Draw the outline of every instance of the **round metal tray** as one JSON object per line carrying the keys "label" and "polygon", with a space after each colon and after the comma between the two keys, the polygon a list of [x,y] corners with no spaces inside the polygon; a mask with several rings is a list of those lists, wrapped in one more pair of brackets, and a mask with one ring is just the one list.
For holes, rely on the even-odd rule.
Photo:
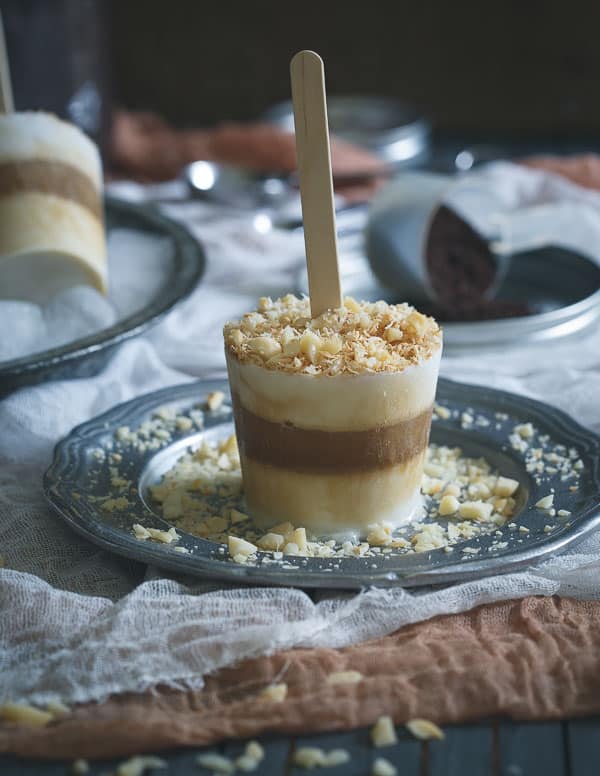
{"label": "round metal tray", "polygon": [[106,231],[119,228],[131,229],[170,238],[173,244],[172,265],[168,280],[158,294],[137,312],[120,320],[112,326],[59,347],[18,359],[0,363],[0,396],[5,395],[21,387],[55,379],[88,377],[97,373],[104,367],[115,348],[127,340],[139,335],[156,323],[192,291],[203,275],[206,261],[203,248],[198,242],[183,226],[163,215],[151,204],[130,203],[109,197],[105,198]]}
{"label": "round metal tray", "polygon": [[[152,451],[140,452],[135,446],[120,446],[114,432],[124,424],[135,430],[165,406],[194,415],[212,390],[228,391],[224,381],[204,381],[166,389],[129,401],[74,429],[56,448],[54,460],[43,481],[48,502],[75,531],[104,548],[127,557],[184,574],[246,583],[331,588],[359,588],[367,586],[411,586],[459,581],[512,571],[566,548],[600,525],[600,438],[559,411],[541,403],[509,393],[441,379],[436,399],[454,413],[450,420],[437,419],[432,426],[432,442],[461,447],[467,456],[482,456],[503,473],[520,481],[518,511],[513,520],[529,532],[522,532],[505,525],[495,535],[484,535],[457,545],[450,555],[440,549],[425,553],[386,556],[387,560],[375,563],[372,558],[317,559],[286,556],[286,567],[261,561],[268,554],[260,552],[257,566],[233,564],[220,550],[220,546],[177,529],[181,537],[176,546],[189,550],[187,554],[175,551],[174,546],[137,540],[132,533],[133,522],[166,529],[169,525],[153,505],[149,490],[189,447],[198,447],[204,438],[224,437],[232,432],[231,408],[226,403],[219,413],[205,413],[203,431],[175,434]],[[574,480],[562,481],[559,474],[546,475],[539,484],[526,470],[524,457],[508,444],[508,435],[515,424],[530,422],[554,443],[575,449],[583,464],[576,493],[569,489]],[[103,511],[99,500],[111,496],[111,453],[118,452],[122,457],[121,469],[134,486],[126,509]],[[570,511],[568,519],[550,517],[533,506],[554,488],[556,507]],[[472,415],[488,419],[489,425],[474,424],[469,430],[461,427],[460,415],[467,407]],[[460,555],[465,546],[479,551],[471,561]]]}

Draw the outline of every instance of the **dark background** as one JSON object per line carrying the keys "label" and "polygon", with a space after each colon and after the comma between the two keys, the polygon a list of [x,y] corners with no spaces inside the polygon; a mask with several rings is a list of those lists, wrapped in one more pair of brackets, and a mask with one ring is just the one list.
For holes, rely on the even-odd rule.
{"label": "dark background", "polygon": [[158,111],[178,125],[209,125],[224,119],[254,119],[271,103],[290,97],[288,67],[291,54],[302,48],[315,48],[325,60],[329,94],[382,94],[402,97],[423,109],[439,130],[451,132],[504,133],[522,136],[550,135],[594,137],[600,130],[600,3],[547,0],[505,0],[501,2],[432,0],[394,2],[322,0],[314,3],[239,2],[196,0],[0,0],[7,30],[18,107],[40,108],[67,78],[66,59],[81,73],[100,68],[103,94],[109,94],[106,73],[111,69],[110,93],[116,105]]}
{"label": "dark background", "polygon": [[222,118],[251,119],[273,102],[289,97],[288,63],[295,50],[312,47],[325,59],[328,93],[378,93],[402,97],[419,105],[441,129],[578,133],[600,129],[600,2],[572,3],[553,0],[504,0],[497,2],[455,0],[421,0],[389,3],[373,0],[294,3],[278,2],[205,2],[197,0],[145,1],[117,0],[111,4],[116,94],[122,103],[137,107],[156,107],[176,122],[209,123]]}

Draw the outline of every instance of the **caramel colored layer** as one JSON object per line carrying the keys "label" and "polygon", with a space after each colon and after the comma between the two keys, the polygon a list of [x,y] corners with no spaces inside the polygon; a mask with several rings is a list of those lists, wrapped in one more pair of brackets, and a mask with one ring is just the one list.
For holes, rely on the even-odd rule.
{"label": "caramel colored layer", "polygon": [[286,424],[274,423],[259,417],[242,406],[238,396],[233,394],[233,403],[237,436],[241,454],[250,459],[288,470],[326,474],[383,469],[403,463],[423,452],[428,442],[431,419],[431,408],[408,420],[364,431],[324,431],[299,428],[290,423]]}
{"label": "caramel colored layer", "polygon": [[0,161],[0,198],[24,192],[36,192],[53,195],[76,202],[89,211],[100,220],[102,219],[102,207],[99,193],[91,179],[77,167],[62,162],[34,158],[15,161]]}

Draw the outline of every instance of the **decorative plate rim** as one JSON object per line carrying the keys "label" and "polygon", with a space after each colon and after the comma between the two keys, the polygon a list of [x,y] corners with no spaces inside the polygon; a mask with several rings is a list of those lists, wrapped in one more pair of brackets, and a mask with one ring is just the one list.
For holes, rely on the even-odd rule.
{"label": "decorative plate rim", "polygon": [[[570,530],[561,532],[560,536],[542,536],[528,547],[499,552],[468,561],[447,556],[442,563],[433,563],[429,552],[400,557],[420,558],[409,571],[403,572],[384,564],[376,570],[366,568],[373,558],[341,558],[347,568],[338,573],[311,569],[309,565],[295,564],[296,558],[290,558],[297,570],[282,570],[270,565],[247,566],[224,561],[223,556],[215,557],[215,544],[178,530],[181,536],[189,538],[200,553],[176,553],[171,546],[139,541],[130,533],[116,529],[85,513],[86,509],[66,491],[67,473],[75,471],[81,451],[101,434],[112,432],[133,414],[140,420],[162,406],[188,400],[197,404],[202,394],[227,388],[224,380],[202,380],[163,389],[129,400],[76,427],[56,445],[53,461],[44,476],[44,493],[51,507],[80,535],[117,554],[186,575],[255,584],[350,589],[372,586],[394,586],[411,587],[459,582],[522,569],[579,541],[600,525],[600,491],[598,487],[582,509],[572,515]],[[521,410],[534,423],[540,420],[582,450],[590,463],[589,475],[596,486],[600,483],[600,436],[586,429],[564,412],[540,401],[501,390],[440,378],[438,389],[441,400],[454,399],[462,393],[469,394],[468,407],[491,401],[496,412]],[[171,524],[148,509],[139,493],[139,480],[151,458],[170,446],[171,442],[141,458],[140,464],[132,473],[137,476],[138,498],[142,518],[152,515],[153,525],[169,528]],[[203,432],[198,431],[193,434],[182,435],[176,442],[194,438]],[[438,419],[433,427],[444,426],[444,421]],[[308,562],[324,560],[310,557]],[[534,493],[529,500],[540,496]]]}

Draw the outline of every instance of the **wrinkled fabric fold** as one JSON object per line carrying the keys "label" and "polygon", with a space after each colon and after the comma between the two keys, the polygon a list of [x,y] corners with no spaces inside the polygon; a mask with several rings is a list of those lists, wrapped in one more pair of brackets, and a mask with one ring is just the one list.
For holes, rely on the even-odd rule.
{"label": "wrinkled fabric fold", "polygon": [[[482,606],[463,614],[439,616],[356,646],[334,649],[321,646],[291,650],[243,661],[210,677],[202,690],[181,691],[161,689],[153,693],[119,696],[99,705],[84,705],[46,728],[36,730],[0,729],[0,751],[47,758],[120,756],[178,746],[210,745],[227,738],[246,738],[269,732],[304,734],[314,731],[345,730],[372,724],[382,714],[390,714],[397,725],[419,716],[443,725],[499,716],[520,720],[571,717],[600,712],[600,603],[553,597],[530,597]],[[288,684],[287,698],[279,704],[260,699],[262,690],[275,682]],[[356,684],[332,685],[326,679],[332,672],[358,670],[364,678]]]}

